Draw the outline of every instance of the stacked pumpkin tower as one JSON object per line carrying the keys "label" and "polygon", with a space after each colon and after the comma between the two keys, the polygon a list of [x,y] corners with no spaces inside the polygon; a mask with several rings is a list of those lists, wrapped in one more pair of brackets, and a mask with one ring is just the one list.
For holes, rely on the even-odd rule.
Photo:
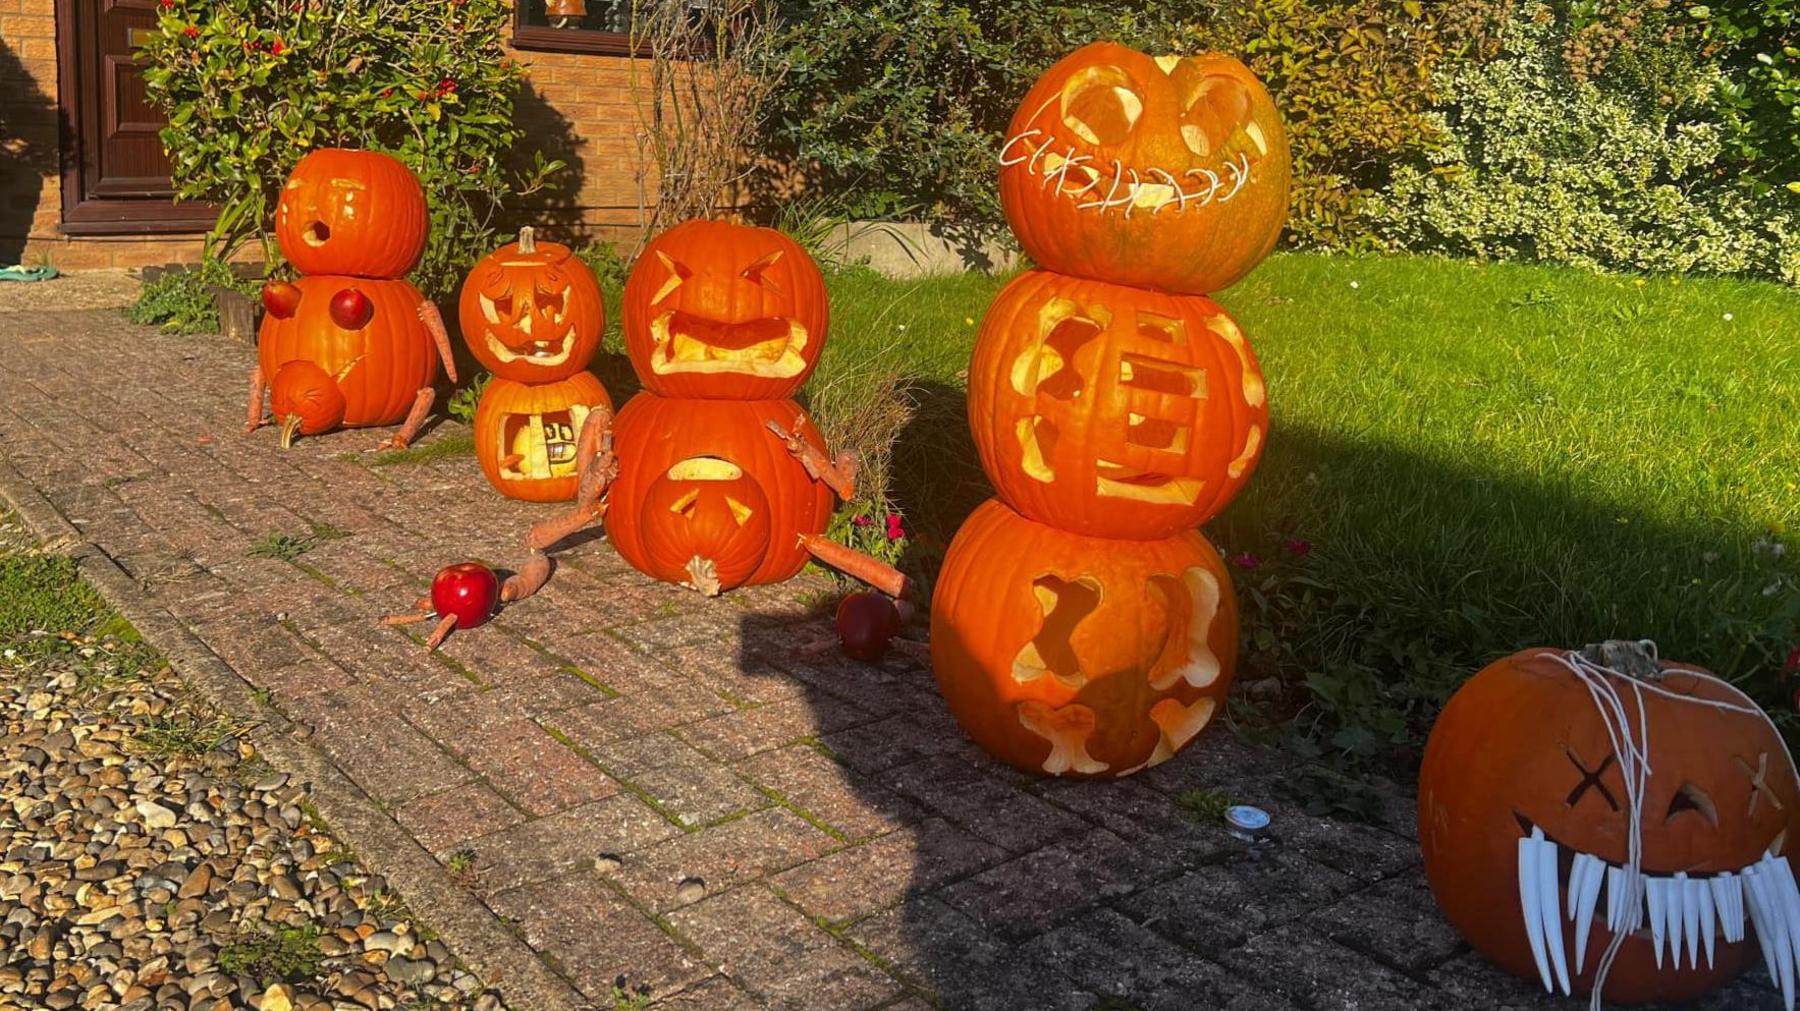
{"label": "stacked pumpkin tower", "polygon": [[1222,703],[1235,666],[1238,629],[1233,587],[1219,554],[1195,528],[1230,503],[1257,465],[1267,428],[1266,390],[1255,358],[1236,322],[1206,295],[1236,282],[1271,250],[1286,216],[1289,164],[1284,128],[1267,92],[1243,64],[1224,54],[1155,58],[1116,44],[1096,42],[1059,61],[1033,86],[1013,120],[1001,153],[1000,192],[1008,220],[1036,268],[1002,290],[980,326],[969,374],[968,416],[983,466],[999,495],[975,511],[952,543],[934,593],[931,638],[936,678],[954,716],[986,751],[1024,769],[1057,775],[1122,776],[1166,760],[1192,741]]}

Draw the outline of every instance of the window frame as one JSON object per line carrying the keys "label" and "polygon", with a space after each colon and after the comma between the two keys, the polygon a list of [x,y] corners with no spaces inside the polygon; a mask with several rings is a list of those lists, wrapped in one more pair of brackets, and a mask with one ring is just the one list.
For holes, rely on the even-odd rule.
{"label": "window frame", "polygon": [[644,53],[643,45],[633,47],[630,34],[583,28],[558,28],[547,25],[528,25],[524,19],[526,3],[530,0],[516,0],[514,11],[514,25],[511,43],[517,49],[548,52],[581,53],[620,56],[638,56]]}

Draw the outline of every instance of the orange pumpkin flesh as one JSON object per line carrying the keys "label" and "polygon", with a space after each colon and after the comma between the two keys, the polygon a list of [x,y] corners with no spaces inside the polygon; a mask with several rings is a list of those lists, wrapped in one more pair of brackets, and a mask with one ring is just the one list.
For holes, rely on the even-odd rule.
{"label": "orange pumpkin flesh", "polygon": [[628,278],[623,297],[623,328],[628,354],[644,388],[664,396],[769,401],[793,395],[815,368],[827,333],[828,307],[821,271],[802,247],[778,231],[697,219],[683,223],[658,236],[645,249]]}
{"label": "orange pumpkin flesh", "polygon": [[1223,702],[1235,669],[1238,623],[1231,582],[1218,554],[1197,531],[1155,541],[1105,541],[1062,531],[1023,518],[995,499],[978,508],[955,536],[934,591],[931,631],[932,661],[941,692],[957,721],[990,754],[1024,770],[1057,775],[1118,777],[1167,760],[1193,740]]}
{"label": "orange pumpkin flesh", "polygon": [[984,468],[1002,499],[1031,519],[1090,536],[1156,541],[1203,523],[1230,502],[1253,472],[1264,444],[1268,415],[1264,383],[1256,358],[1234,321],[1215,302],[1200,296],[1178,296],[1035,271],[1020,275],[999,294],[982,323],[969,373],[969,419]]}
{"label": "orange pumpkin flesh", "polygon": [[530,229],[523,229],[519,241],[501,247],[472,267],[459,296],[459,318],[464,338],[475,357],[496,376],[529,384],[561,380],[588,368],[605,326],[604,302],[593,272],[564,245],[536,240]]}
{"label": "orange pumpkin flesh", "polygon": [[[1575,972],[1575,932],[1567,916],[1569,872],[1578,851],[1620,868],[1628,858],[1627,794],[1614,747],[1587,688],[1546,649],[1531,649],[1497,661],[1466,682],[1445,707],[1429,738],[1419,780],[1419,832],[1427,877],[1446,917],[1485,957],[1534,982],[1540,978],[1526,932],[1518,877],[1519,841],[1537,827],[1557,848],[1555,900],[1566,961],[1576,991],[1591,990],[1599,957],[1611,941],[1603,888],[1581,971]],[[1642,801],[1642,868],[1663,880],[1679,871],[1700,879],[1743,870],[1771,850],[1780,856],[1800,838],[1800,783],[1779,737],[1764,718],[1661,697],[1647,690],[1641,694],[1649,727],[1650,773]],[[1666,951],[1659,967],[1647,927],[1625,940],[1605,984],[1605,998],[1615,1001],[1685,1000],[1723,984],[1757,958],[1754,938],[1731,944],[1717,937],[1713,961],[1677,965]],[[1667,692],[1741,707],[1754,705],[1745,695],[1697,667],[1670,663],[1653,683]],[[1613,677],[1636,727],[1636,698],[1624,679]]]}
{"label": "orange pumpkin flesh", "polygon": [[302,274],[330,274],[377,278],[401,278],[416,265],[425,247],[429,218],[423,190],[413,172],[392,156],[371,151],[320,148],[302,158],[286,181],[275,215],[275,236],[283,254]]}
{"label": "orange pumpkin flesh", "polygon": [[588,413],[596,406],[612,407],[611,400],[600,381],[584,370],[557,382],[527,384],[497,377],[483,390],[474,421],[476,457],[492,487],[510,498],[536,502],[570,501],[576,496],[578,480],[577,442]]}
{"label": "orange pumpkin flesh", "polygon": [[1045,269],[1129,285],[1198,294],[1220,291],[1236,282],[1273,248],[1286,217],[1291,159],[1280,115],[1260,81],[1236,59],[1219,53],[1185,57],[1153,57],[1115,43],[1098,42],[1079,49],[1051,67],[1029,91],[1011,122],[1001,155],[1000,192],[1007,219],[1027,254]]}
{"label": "orange pumpkin flesh", "polygon": [[[294,283],[302,295],[291,317],[265,316],[258,337],[258,360],[263,375],[273,382],[283,366],[292,361],[309,361],[335,381],[345,400],[342,424],[350,428],[395,424],[407,416],[419,390],[434,383],[439,360],[431,337],[418,313],[424,297],[406,281],[323,275],[297,277]],[[348,288],[361,292],[372,306],[373,316],[359,329],[345,329],[334,320],[329,307],[334,296]]]}
{"label": "orange pumpkin flesh", "polygon": [[[641,572],[665,579],[664,553],[651,551],[659,534],[646,529],[644,513],[654,501],[666,502],[667,487],[658,489],[678,463],[704,458],[728,462],[757,486],[768,508],[767,545],[743,583],[758,584],[783,581],[798,573],[810,556],[797,543],[801,535],[823,532],[835,502],[830,490],[813,478],[764,427],[771,419],[790,432],[798,422],[803,439],[824,450],[823,440],[803,409],[789,400],[756,401],[671,399],[644,392],[627,403],[614,422],[614,446],[621,470],[609,490],[608,537],[623,558]],[[693,543],[717,543],[715,534],[695,535]],[[738,503],[755,506],[747,490]]]}

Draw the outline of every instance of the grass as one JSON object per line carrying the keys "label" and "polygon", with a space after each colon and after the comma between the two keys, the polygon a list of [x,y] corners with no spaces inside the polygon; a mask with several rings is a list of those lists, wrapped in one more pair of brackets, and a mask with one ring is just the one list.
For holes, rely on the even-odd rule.
{"label": "grass", "polygon": [[[1218,300],[1238,318],[1258,353],[1269,384],[1272,413],[1269,447],[1249,488],[1208,530],[1234,564],[1246,635],[1240,680],[1278,679],[1281,690],[1234,703],[1233,715],[1309,754],[1336,755],[1406,773],[1443,698],[1478,667],[1528,644],[1578,645],[1603,638],[1656,638],[1665,656],[1697,662],[1744,684],[1792,728],[1794,720],[1780,670],[1800,631],[1800,409],[1800,295],[1778,285],[1719,279],[1611,276],[1553,267],[1291,254],[1275,256]],[[831,403],[854,403],[880,392],[855,387],[894,369],[909,391],[911,416],[898,433],[886,487],[915,530],[914,552],[928,570],[963,516],[989,492],[965,428],[963,378],[977,322],[1004,279],[965,277],[900,282],[852,271],[832,277],[833,333],[812,388],[829,390]]]}
{"label": "grass", "polygon": [[297,983],[308,981],[318,976],[324,957],[318,945],[319,927],[309,924],[302,927],[272,926],[265,930],[243,929],[220,949],[217,960],[220,970],[231,976],[247,975],[264,987],[278,982]]}
{"label": "grass", "polygon": [[292,561],[306,554],[321,544],[349,536],[347,532],[330,524],[313,522],[306,534],[290,534],[282,532],[272,532],[259,539],[246,551],[249,556]]}
{"label": "grass", "polygon": [[[422,464],[442,460],[474,456],[475,451],[473,430],[465,428],[450,431],[441,437],[404,449],[383,451],[365,461],[369,467],[381,467]],[[354,459],[363,460],[359,454]]]}

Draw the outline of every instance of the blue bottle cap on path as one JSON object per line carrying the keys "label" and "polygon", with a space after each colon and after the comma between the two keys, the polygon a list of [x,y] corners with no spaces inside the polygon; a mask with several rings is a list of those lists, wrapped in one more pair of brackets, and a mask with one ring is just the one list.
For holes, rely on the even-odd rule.
{"label": "blue bottle cap on path", "polygon": [[1228,808],[1223,814],[1228,827],[1247,832],[1258,832],[1268,827],[1271,820],[1269,814],[1261,808],[1247,805],[1238,805]]}

